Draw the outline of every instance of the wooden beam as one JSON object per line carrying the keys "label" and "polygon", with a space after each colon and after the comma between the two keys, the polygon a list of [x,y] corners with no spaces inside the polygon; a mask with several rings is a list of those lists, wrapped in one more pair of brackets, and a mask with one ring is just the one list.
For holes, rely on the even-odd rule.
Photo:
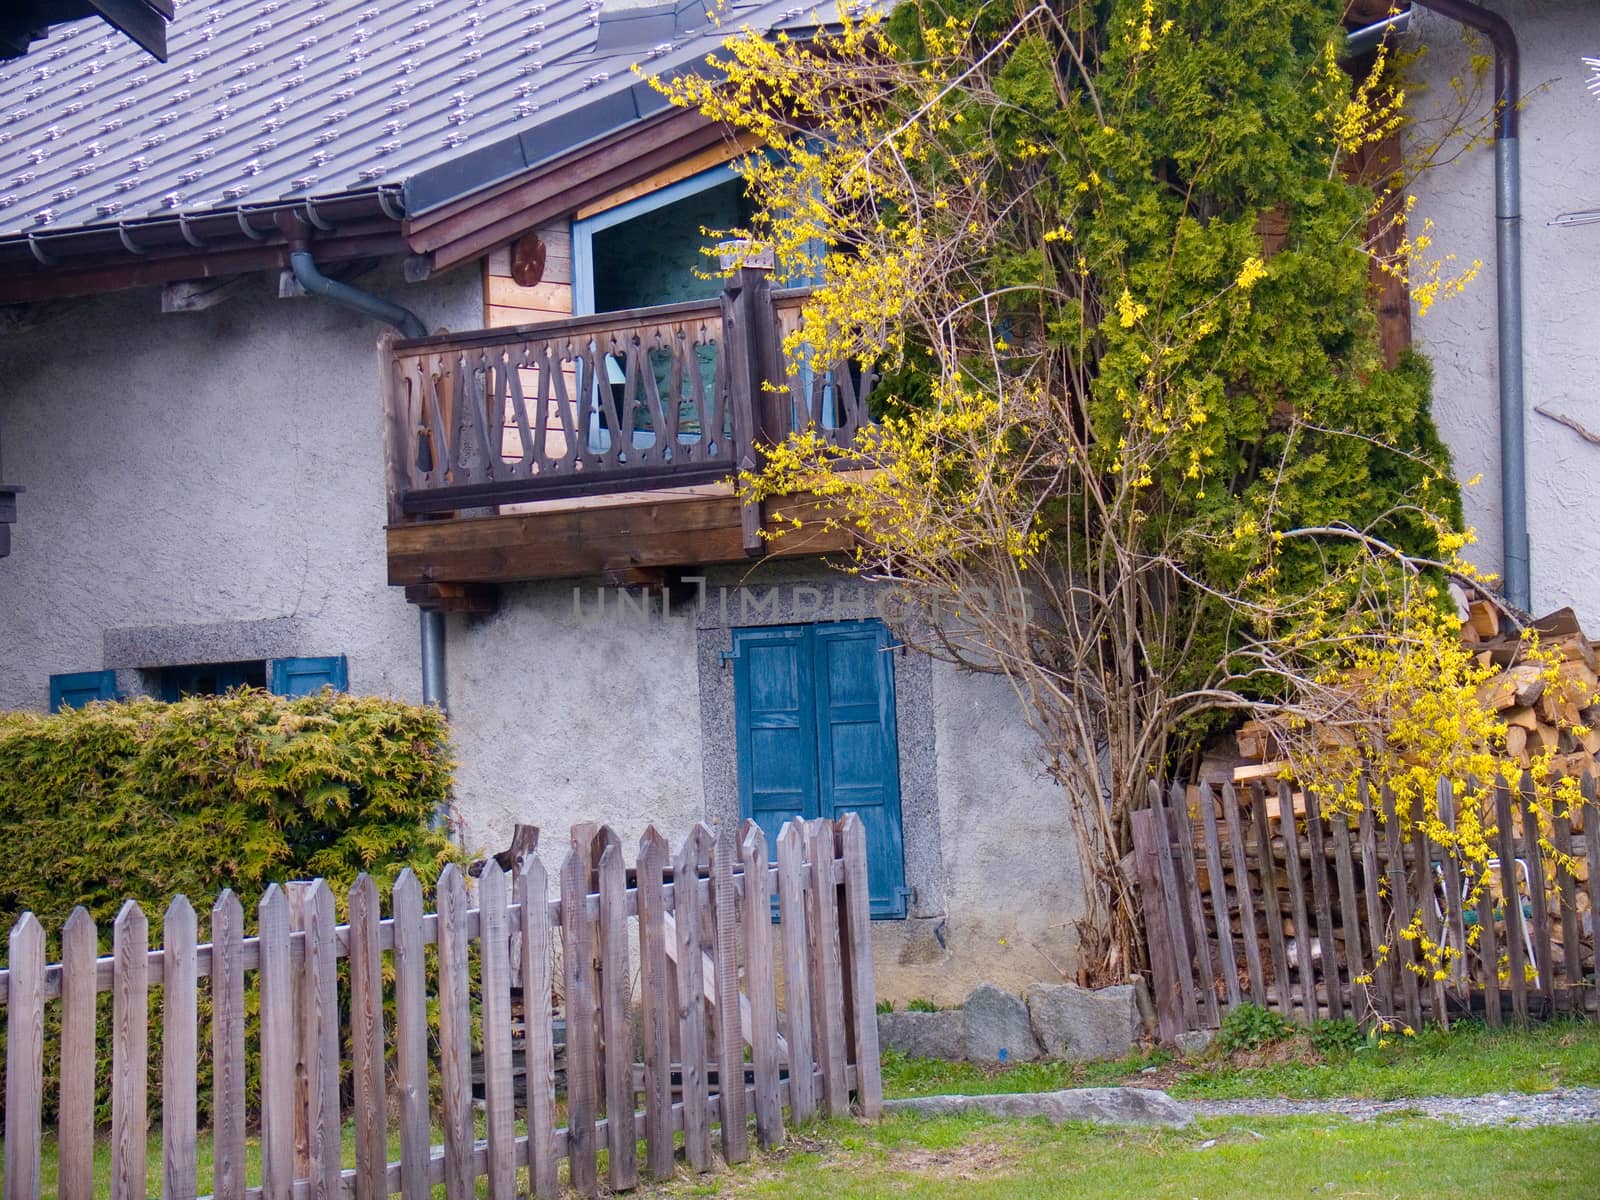
{"label": "wooden beam", "polygon": [[497,610],[499,597],[498,588],[492,585],[456,583],[421,583],[406,585],[405,590],[406,601],[423,608],[448,613],[463,613],[481,615],[491,614]]}
{"label": "wooden beam", "polygon": [[[387,528],[389,584],[498,583],[592,576],[627,570],[747,561],[741,528],[741,505],[734,496],[655,501],[634,505],[419,522]],[[835,553],[849,549],[855,540],[848,531],[824,529],[823,503],[813,498],[786,498],[768,502],[769,528],[788,527],[798,518],[803,526],[771,542],[771,557],[790,557]]]}
{"label": "wooden beam", "polygon": [[179,313],[205,311],[239,294],[243,284],[249,277],[244,274],[207,279],[177,281],[163,285],[161,300],[162,313]]}

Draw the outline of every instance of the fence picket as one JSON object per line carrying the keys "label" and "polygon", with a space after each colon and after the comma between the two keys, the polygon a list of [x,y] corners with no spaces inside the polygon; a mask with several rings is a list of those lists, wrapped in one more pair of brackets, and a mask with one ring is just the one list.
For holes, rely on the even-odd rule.
{"label": "fence picket", "polygon": [[[1576,882],[1570,870],[1558,866],[1555,874],[1558,888],[1565,978],[1562,1008],[1580,1015],[1584,1009],[1584,990],[1585,980],[1582,964],[1580,917],[1576,907]],[[1553,815],[1553,846],[1565,862],[1573,862],[1573,849],[1570,820],[1566,812]]]}
{"label": "fence picket", "polygon": [[1360,913],[1355,882],[1350,827],[1346,813],[1336,807],[1328,814],[1335,855],[1335,871],[1340,902],[1340,923],[1343,935],[1343,959],[1348,981],[1348,1003],[1353,1016],[1359,1019],[1361,1014],[1357,994],[1357,977],[1363,974],[1363,952]]}
{"label": "fence picket", "polygon": [[800,823],[793,819],[782,826],[778,839],[780,931],[782,940],[785,1007],[785,1033],[789,1053],[788,1076],[791,1120],[798,1124],[809,1120],[815,1111],[816,1103],[813,1069],[813,1045],[807,947],[803,832]]}
{"label": "fence picket", "polygon": [[633,1043],[630,1004],[629,944],[625,868],[619,843],[611,841],[606,844],[599,861],[600,946],[602,994],[601,1003],[608,1166],[608,1184],[614,1191],[629,1190],[636,1186],[638,1177],[635,1131],[635,1097],[632,1078]]}
{"label": "fence picket", "polygon": [[196,1195],[197,1165],[197,925],[194,909],[186,897],[179,895],[172,900],[163,919],[162,1046],[163,1062],[162,1087],[163,1200],[189,1200]]}
{"label": "fence picket", "polygon": [[589,1065],[594,1063],[597,1049],[594,1018],[598,1006],[592,980],[593,950],[590,922],[586,913],[589,872],[588,845],[581,850],[574,846],[563,863],[560,876],[566,1029],[568,1102],[568,1160],[572,1186],[584,1195],[598,1196],[595,1076]]}
{"label": "fence picket", "polygon": [[337,923],[333,896],[325,880],[314,880],[305,894],[305,955],[302,1022],[307,1074],[306,1086],[309,1176],[313,1200],[338,1200],[341,1182],[341,1122],[340,1100],[341,1078],[340,1043],[341,1037],[337,982]]}
{"label": "fence picket", "polygon": [[738,959],[738,927],[733,869],[737,855],[732,834],[724,828],[712,848],[712,904],[715,933],[713,954],[716,990],[716,1040],[720,1113],[720,1138],[724,1159],[730,1163],[743,1162],[749,1157],[746,1090],[744,1084],[744,1049],[740,1018]]}
{"label": "fence picket", "polygon": [[831,821],[820,819],[806,822],[806,846],[811,865],[811,947],[814,1026],[822,1077],[823,1104],[829,1117],[847,1117],[849,1104],[845,1056],[845,1037],[836,885],[834,881],[834,833]]}
{"label": "fence picket", "polygon": [[355,1200],[383,1200],[387,1193],[387,1111],[385,1073],[385,1039],[379,894],[372,877],[362,872],[349,891],[350,1026],[355,1134]]}
{"label": "fence picket", "polygon": [[1590,902],[1591,950],[1596,964],[1595,981],[1592,1003],[1596,1015],[1600,1017],[1600,800],[1597,796],[1597,780],[1593,772],[1586,771],[1581,781],[1581,791],[1584,799],[1583,822],[1588,872],[1587,888]]}
{"label": "fence picket", "polygon": [[[8,958],[10,989],[8,997],[4,1181],[5,1200],[38,1200],[41,1170],[45,943],[44,930],[31,912],[24,912],[10,931]],[[122,916],[118,918],[119,939],[125,931]]]}
{"label": "fence picket", "polygon": [[97,928],[86,908],[75,906],[62,931],[62,959],[60,1090],[58,1105],[58,1200],[92,1200],[94,1189],[94,1164],[96,1068],[96,990]]}
{"label": "fence picket", "polygon": [[537,854],[528,854],[517,867],[516,898],[521,910],[522,947],[521,964],[525,1037],[524,1050],[529,1170],[533,1193],[542,1200],[549,1200],[558,1193],[558,1156],[554,1133],[554,1079],[552,1027],[552,940],[547,899],[548,885],[547,873]]}
{"label": "fence picket", "polygon": [[845,879],[845,940],[849,948],[854,1052],[853,1061],[856,1068],[858,1103],[863,1117],[873,1120],[881,1116],[883,1099],[877,1026],[875,983],[871,946],[870,905],[865,828],[858,814],[848,813],[841,819],[839,828]]}
{"label": "fence picket", "polygon": [[475,1139],[470,1073],[471,1061],[470,967],[468,953],[468,899],[460,869],[452,862],[441,873],[436,890],[438,917],[438,993],[442,1124],[444,1136],[444,1181],[448,1200],[471,1200],[474,1196],[473,1154]]}
{"label": "fence picket", "polygon": [[246,1175],[245,1154],[245,1081],[244,920],[242,906],[233,891],[224,889],[212,906],[210,935],[212,942],[210,988],[212,1012],[213,1200],[244,1200]]}
{"label": "fence picket", "polygon": [[261,1021],[260,1064],[262,1169],[262,1193],[264,1200],[291,1200],[294,1178],[294,1109],[295,1019],[290,959],[290,915],[287,895],[274,883],[267,888],[258,906],[259,980]]}
{"label": "fence picket", "polygon": [[1194,966],[1198,967],[1198,985],[1202,1016],[1209,1026],[1214,1027],[1219,1023],[1215,972],[1210,951],[1189,816],[1187,794],[1183,786],[1175,781],[1170,792],[1169,820],[1174,827],[1178,843],[1177,864],[1179,868],[1183,900],[1192,936],[1190,947]]}
{"label": "fence picket", "polygon": [[674,861],[674,908],[678,985],[677,1008],[679,1018],[685,1155],[692,1169],[702,1172],[711,1169],[706,1030],[707,1026],[702,953],[699,875],[700,864],[709,858],[712,836],[707,826],[697,822]]}
{"label": "fence picket", "polygon": [[1222,789],[1224,820],[1228,835],[1229,852],[1233,870],[1251,997],[1256,1004],[1265,1007],[1267,1000],[1265,981],[1254,901],[1251,891],[1244,834],[1239,811],[1239,799],[1232,783],[1224,783]]}
{"label": "fence picket", "polygon": [[1396,925],[1392,941],[1391,954],[1395,959],[1405,1011],[1405,1020],[1412,1029],[1421,1029],[1422,1015],[1418,973],[1413,969],[1414,941],[1402,935],[1402,929],[1412,918],[1411,892],[1404,861],[1404,843],[1394,795],[1386,785],[1381,791],[1387,848],[1387,875],[1392,914]]}
{"label": "fence picket", "polygon": [[[1432,855],[1429,841],[1423,826],[1424,815],[1422,799],[1419,795],[1414,802],[1412,840],[1414,877],[1413,892],[1422,920],[1423,931],[1429,945],[1440,946],[1443,936],[1442,924],[1435,894],[1435,881],[1432,869]],[[1425,1015],[1448,1029],[1448,1014],[1445,981],[1446,972],[1419,948],[1418,959],[1425,973],[1421,981],[1429,986],[1426,995],[1431,997]]]}
{"label": "fence picket", "polygon": [[114,923],[115,981],[113,995],[112,1171],[111,1200],[144,1200],[147,1195],[147,1136],[148,998],[149,976],[147,919],[139,906],[130,900],[124,903]]}
{"label": "fence picket", "polygon": [[1477,908],[1480,935],[1478,951],[1483,976],[1485,1020],[1489,1027],[1498,1029],[1503,1023],[1503,1005],[1499,974],[1498,932],[1491,878],[1491,868],[1485,864]]}
{"label": "fence picket", "polygon": [[512,1063],[508,899],[504,874],[494,859],[485,860],[478,884],[478,904],[480,916],[480,991],[488,1152],[487,1175],[490,1200],[512,1200],[516,1192],[516,1157]]}
{"label": "fence picket", "polygon": [[1140,909],[1145,927],[1150,965],[1152,1001],[1157,1015],[1157,1032],[1162,1041],[1171,1042],[1186,1030],[1181,1001],[1182,985],[1177,971],[1175,950],[1172,946],[1168,908],[1172,902],[1162,884],[1156,843],[1159,839],[1155,810],[1143,809],[1129,815],[1134,845],[1134,865],[1139,891]]}
{"label": "fence picket", "polygon": [[1262,896],[1264,922],[1266,926],[1274,977],[1274,992],[1278,1010],[1286,1016],[1292,1015],[1294,1008],[1283,929],[1282,900],[1277,883],[1269,816],[1264,792],[1259,784],[1253,784],[1251,790],[1252,808],[1257,844],[1257,865]]}
{"label": "fence picket", "polygon": [[430,1095],[425,957],[422,923],[423,904],[420,883],[410,868],[402,869],[390,894],[394,933],[395,1019],[396,1060],[401,1154],[401,1191],[403,1200],[431,1200],[432,1188],[429,1165],[431,1157]]}
{"label": "fence picket", "polygon": [[1524,773],[1521,783],[1522,848],[1528,875],[1536,972],[1536,988],[1547,1015],[1554,999],[1554,981],[1552,947],[1542,840],[1542,831],[1534,802],[1532,778]]}
{"label": "fence picket", "polygon": [[1342,1019],[1344,1010],[1337,940],[1332,916],[1331,893],[1326,860],[1326,840],[1322,824],[1323,816],[1315,793],[1309,786],[1305,791],[1307,823],[1306,828],[1311,870],[1312,898],[1315,910],[1323,978],[1327,994],[1329,1017],[1334,1020]]}
{"label": "fence picket", "polygon": [[1385,953],[1379,949],[1387,944],[1380,886],[1383,871],[1378,852],[1375,821],[1367,782],[1363,779],[1357,783],[1360,810],[1358,820],[1365,897],[1368,946],[1371,956],[1373,978],[1383,1019],[1387,1020],[1395,1014],[1393,982],[1394,952],[1392,947]]}
{"label": "fence picket", "polygon": [[1285,844],[1285,860],[1290,902],[1291,918],[1295,932],[1295,960],[1292,967],[1298,978],[1301,1004],[1305,1022],[1309,1023],[1317,1018],[1318,1008],[1316,992],[1313,949],[1317,938],[1311,927],[1306,900],[1292,790],[1287,782],[1279,781],[1280,830]]}
{"label": "fence picket", "polygon": [[636,899],[640,947],[640,981],[644,1078],[644,1106],[648,1172],[657,1180],[670,1178],[674,1172],[674,1155],[671,1076],[671,1028],[675,1002],[669,991],[664,877],[670,846],[654,825],[647,826],[640,840],[636,866]]}
{"label": "fence picket", "polygon": [[1232,930],[1231,913],[1223,867],[1214,793],[1210,786],[1201,786],[1199,805],[1201,811],[1209,889],[1212,899],[1214,923],[1217,930],[1219,959],[1227,1001],[1230,1005],[1238,1005],[1242,998]]}
{"label": "fence picket", "polygon": [[1198,1028],[1200,1019],[1194,979],[1193,960],[1184,915],[1185,901],[1172,848],[1172,828],[1159,784],[1153,781],[1149,785],[1149,803],[1153,818],[1157,861],[1167,917],[1167,929],[1170,935],[1171,957],[1175,971],[1184,1025],[1189,1029]]}
{"label": "fence picket", "polygon": [[1529,1016],[1527,989],[1523,910],[1517,880],[1518,861],[1515,847],[1510,792],[1503,780],[1497,780],[1495,786],[1496,837],[1499,859],[1506,927],[1507,954],[1514,1019],[1519,1024],[1526,1024]]}
{"label": "fence picket", "polygon": [[764,1150],[781,1145],[784,1135],[779,1079],[777,1015],[767,843],[763,832],[757,823],[749,822],[738,849],[743,871],[743,902],[747,989],[750,1003],[750,1038],[755,1090],[755,1114],[758,1142]]}
{"label": "fence picket", "polygon": [[[1450,943],[1461,955],[1451,963],[1451,977],[1458,994],[1470,1010],[1470,987],[1467,980],[1467,942],[1460,863],[1456,853],[1448,848],[1441,851],[1442,861],[1440,867],[1443,877],[1443,892],[1448,906],[1447,921]],[[1440,819],[1453,833],[1456,828],[1457,800],[1454,786],[1449,779],[1440,779],[1436,795]]]}

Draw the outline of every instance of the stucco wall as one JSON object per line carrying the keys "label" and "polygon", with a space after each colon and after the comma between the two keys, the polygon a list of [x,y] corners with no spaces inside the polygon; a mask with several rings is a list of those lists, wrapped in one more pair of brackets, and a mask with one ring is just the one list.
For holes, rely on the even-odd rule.
{"label": "stucco wall", "polygon": [[[542,826],[549,866],[559,862],[570,822],[597,819],[613,824],[631,853],[647,821],[655,821],[676,846],[694,820],[737,821],[731,673],[719,662],[733,626],[873,615],[873,603],[852,580],[813,565],[774,562],[750,568],[708,568],[705,595],[681,596],[671,614],[600,587],[593,580],[505,588],[500,609],[493,617],[449,620],[448,678],[453,730],[461,760],[458,789],[465,841],[489,849],[503,847],[518,820]],[[873,922],[880,996],[957,1003],[982,981],[1017,989],[1077,966],[1072,920],[1080,911],[1077,864],[1058,788],[1043,776],[1032,736],[1022,724],[1016,698],[1002,679],[964,673],[911,652],[895,658],[906,882],[917,890],[906,920]]]}
{"label": "stucco wall", "polygon": [[[226,657],[347,654],[352,690],[417,698],[420,688],[416,614],[386,582],[384,485],[374,348],[382,326],[312,298],[278,300],[275,276],[248,279],[234,297],[202,313],[162,314],[159,290],[143,289],[74,302],[27,332],[0,334],[0,472],[24,488],[11,556],[0,562],[0,708],[44,708],[51,673],[153,664],[139,654],[140,635],[113,637],[107,662],[107,631],[164,626],[160,653],[180,652],[186,639]],[[479,273],[468,269],[422,285],[405,286],[394,272],[370,272],[357,282],[414,308],[429,327],[475,328],[482,322]]]}
{"label": "stucco wall", "polygon": [[[1595,637],[1600,635],[1600,524],[1594,520],[1594,488],[1600,477],[1600,448],[1532,410],[1538,404],[1600,433],[1600,225],[1552,227],[1558,213],[1600,208],[1600,102],[1586,90],[1582,55],[1600,56],[1600,14],[1591,0],[1496,1],[1487,5],[1511,20],[1521,48],[1524,103],[1521,120],[1528,492],[1532,602],[1536,615],[1570,603]],[[1453,452],[1458,478],[1483,477],[1465,492],[1466,516],[1481,538],[1473,554],[1480,567],[1498,572],[1502,566],[1495,278],[1493,149],[1488,141],[1423,174],[1411,188],[1419,198],[1411,220],[1414,234],[1425,217],[1435,222],[1433,253],[1457,255],[1457,266],[1481,259],[1485,269],[1464,295],[1443,300],[1415,323],[1416,343],[1435,363],[1435,417]],[[1428,46],[1415,71],[1428,88],[1420,94],[1414,149],[1437,138],[1453,102],[1451,78],[1472,78],[1458,25],[1419,9],[1412,34]],[[1489,84],[1467,117],[1481,130],[1493,84]]]}

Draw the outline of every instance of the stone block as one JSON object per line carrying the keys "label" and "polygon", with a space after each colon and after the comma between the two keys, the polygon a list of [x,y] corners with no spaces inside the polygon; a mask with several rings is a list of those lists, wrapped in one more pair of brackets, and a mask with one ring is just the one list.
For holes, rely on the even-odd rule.
{"label": "stone block", "polygon": [[1045,1093],[969,1096],[937,1096],[885,1101],[886,1111],[907,1111],[929,1116],[976,1112],[999,1118],[1043,1118],[1055,1124],[1067,1122],[1092,1122],[1097,1124],[1184,1127],[1193,1119],[1189,1109],[1160,1090],[1113,1087],[1072,1089]]}
{"label": "stone block", "polygon": [[1128,984],[1098,989],[1085,989],[1069,985],[1034,984],[1025,992],[1032,1031],[1046,1056],[1078,1061],[1123,1057],[1132,1051],[1141,1031],[1141,1021],[1135,986]]}
{"label": "stone block", "polygon": [[1040,1048],[1031,1027],[1027,1005],[1018,997],[991,984],[983,984],[969,996],[964,1006],[965,1058],[975,1062],[1028,1062],[1040,1058]]}
{"label": "stone block", "polygon": [[932,1012],[897,1012],[879,1013],[878,1020],[880,1048],[897,1050],[909,1057],[958,1061],[963,1057],[965,1024],[963,1011],[957,1009]]}

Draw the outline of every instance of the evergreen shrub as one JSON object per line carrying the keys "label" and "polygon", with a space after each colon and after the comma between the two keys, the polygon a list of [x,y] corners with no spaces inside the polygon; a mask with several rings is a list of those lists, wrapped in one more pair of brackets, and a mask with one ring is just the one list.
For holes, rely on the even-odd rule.
{"label": "evergreen shrub", "polygon": [[[0,860],[0,921],[7,930],[24,911],[32,911],[45,927],[49,959],[59,961],[61,927],[75,906],[83,905],[97,922],[101,954],[111,953],[112,923],[125,900],[139,901],[149,919],[151,948],[160,947],[163,914],[173,895],[186,894],[196,910],[202,940],[207,940],[211,905],[224,887],[234,890],[244,907],[247,936],[255,933],[255,906],[270,883],[319,877],[330,881],[343,918],[348,885],[365,870],[385,892],[401,869],[410,866],[427,886],[458,852],[429,821],[449,795],[453,762],[441,712],[381,698],[322,693],[291,699],[243,688],[220,697],[97,703],[56,714],[0,713],[0,827],[7,831]],[[98,1036],[97,1109],[102,1120],[109,1118],[110,1002],[102,995]],[[54,1118],[60,1009],[52,1003],[46,1010],[45,1119]],[[149,1100],[152,1114],[159,1114],[162,994],[151,990]],[[210,1109],[209,985],[201,981],[199,1095],[202,1120]],[[254,972],[246,978],[248,1095],[257,1087],[258,1001]],[[348,985],[341,963],[340,992]]]}

